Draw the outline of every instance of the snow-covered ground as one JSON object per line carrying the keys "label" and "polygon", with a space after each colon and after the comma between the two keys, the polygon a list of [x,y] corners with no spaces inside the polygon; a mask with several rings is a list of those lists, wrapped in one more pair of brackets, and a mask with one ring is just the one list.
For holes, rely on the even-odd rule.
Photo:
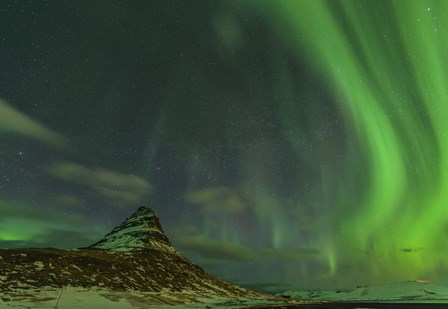
{"label": "snow-covered ground", "polygon": [[228,308],[239,308],[259,304],[275,304],[276,302],[267,300],[244,298],[238,299],[218,298],[199,298],[196,293],[191,293],[185,291],[175,294],[171,291],[161,292],[124,292],[110,291],[106,289],[88,289],[76,287],[66,287],[62,289],[46,288],[31,290],[20,292],[12,297],[8,295],[3,295],[0,292],[0,308],[51,309],[55,308],[62,309],[75,309],[84,308],[107,309],[135,309],[150,308],[165,309],[169,308],[173,309],[178,308],[204,308],[208,305],[214,308],[221,306]]}
{"label": "snow-covered ground", "polygon": [[355,300],[380,301],[426,301],[431,302],[435,301],[440,302],[448,302],[448,286],[439,285],[431,282],[407,281],[406,282],[390,283],[388,284],[359,287],[351,291],[288,291],[280,294],[282,295],[297,298],[320,300],[350,301]]}

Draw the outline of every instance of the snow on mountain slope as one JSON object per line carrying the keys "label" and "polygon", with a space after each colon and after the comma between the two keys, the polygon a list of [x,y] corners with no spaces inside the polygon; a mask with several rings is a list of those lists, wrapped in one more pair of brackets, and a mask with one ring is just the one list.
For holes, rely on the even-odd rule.
{"label": "snow on mountain slope", "polygon": [[149,248],[158,249],[170,252],[174,252],[176,251],[172,246],[169,240],[164,233],[157,217],[151,208],[142,206],[121,224],[115,228],[102,239],[89,247],[116,251],[124,251],[137,250],[145,248]]}
{"label": "snow on mountain slope", "polygon": [[[82,303],[83,308],[99,308],[97,301],[102,302],[123,300],[123,308],[148,306],[183,305],[212,302],[246,302],[250,299],[255,302],[279,301],[279,298],[243,288],[213,277],[174,249],[169,240],[164,234],[157,217],[150,208],[140,207],[137,211],[98,242],[87,248],[64,250],[52,248],[16,249],[0,250],[0,308],[14,307],[19,308],[38,308],[42,304],[55,303],[59,291],[70,291],[64,294],[65,308]],[[116,308],[105,304],[105,308]]]}

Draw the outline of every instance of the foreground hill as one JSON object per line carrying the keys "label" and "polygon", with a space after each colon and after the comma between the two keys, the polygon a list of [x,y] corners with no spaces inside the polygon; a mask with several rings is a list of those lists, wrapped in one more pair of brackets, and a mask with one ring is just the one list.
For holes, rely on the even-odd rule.
{"label": "foreground hill", "polygon": [[[11,305],[18,302],[33,304],[32,308],[38,308],[35,304],[54,304],[59,300],[60,304],[70,300],[80,307],[90,300],[95,302],[95,308],[100,308],[97,303],[100,298],[112,300],[117,305],[121,299],[138,306],[190,304],[201,302],[225,302],[229,301],[246,302],[251,299],[256,302],[271,301],[279,301],[275,297],[263,294],[237,286],[213,277],[175,250],[164,233],[157,217],[150,208],[140,207],[136,212],[102,239],[88,248],[64,250],[50,248],[34,249],[20,249],[0,250],[0,304]],[[104,308],[112,308],[110,303]],[[127,308],[122,303],[120,308]]]}

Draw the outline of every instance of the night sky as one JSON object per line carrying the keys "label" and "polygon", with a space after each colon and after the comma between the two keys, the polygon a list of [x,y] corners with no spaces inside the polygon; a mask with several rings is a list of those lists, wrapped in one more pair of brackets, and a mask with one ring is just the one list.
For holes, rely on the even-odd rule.
{"label": "night sky", "polygon": [[179,251],[214,275],[239,284],[268,291],[297,288],[352,288],[362,284],[424,279],[447,284],[448,205],[448,1],[339,0],[191,1],[158,0],[144,1],[87,0],[73,1],[3,1],[0,8],[0,248],[35,247],[79,248],[95,242],[143,204],[154,208],[168,237]]}

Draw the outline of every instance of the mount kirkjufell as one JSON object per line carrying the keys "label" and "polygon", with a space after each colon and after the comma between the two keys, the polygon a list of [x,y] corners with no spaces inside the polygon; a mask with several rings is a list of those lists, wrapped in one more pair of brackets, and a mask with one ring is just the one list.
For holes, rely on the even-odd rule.
{"label": "mount kirkjufell", "polygon": [[125,220],[122,224],[115,228],[101,240],[88,247],[116,251],[130,251],[134,250],[155,249],[172,253],[179,254],[172,246],[169,240],[164,233],[157,217],[153,211],[150,208],[142,206],[130,217]]}
{"label": "mount kirkjufell", "polygon": [[86,248],[65,250],[51,248],[29,249],[12,249],[0,250],[0,304],[10,304],[18,301],[25,302],[66,301],[70,296],[68,291],[61,297],[64,290],[71,289],[73,303],[78,295],[79,306],[86,302],[86,296],[81,300],[82,291],[91,293],[95,291],[102,297],[116,302],[124,299],[139,306],[189,304],[215,299],[225,300],[252,299],[265,300],[273,297],[233,285],[210,275],[174,249],[164,232],[155,213],[149,207],[140,207],[137,211],[98,242]]}

